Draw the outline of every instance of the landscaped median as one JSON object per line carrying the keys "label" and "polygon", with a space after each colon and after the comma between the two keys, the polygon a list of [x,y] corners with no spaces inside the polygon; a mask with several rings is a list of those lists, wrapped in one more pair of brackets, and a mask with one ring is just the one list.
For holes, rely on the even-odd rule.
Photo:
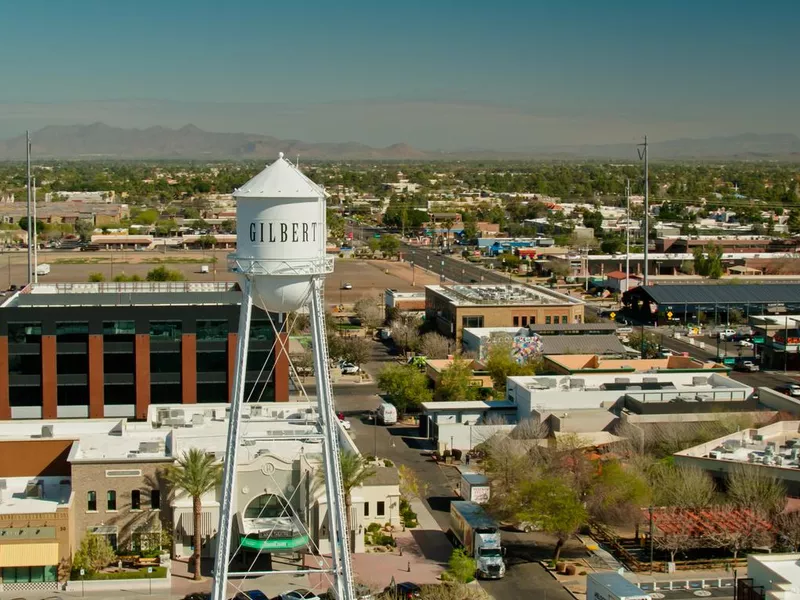
{"label": "landscaped median", "polygon": [[[160,566],[156,566],[129,570],[100,571],[90,574],[86,574],[82,577],[76,573],[67,584],[65,590],[71,592],[110,590],[161,590],[170,589],[171,581],[168,567]],[[152,573],[148,573],[148,568],[152,568]]]}

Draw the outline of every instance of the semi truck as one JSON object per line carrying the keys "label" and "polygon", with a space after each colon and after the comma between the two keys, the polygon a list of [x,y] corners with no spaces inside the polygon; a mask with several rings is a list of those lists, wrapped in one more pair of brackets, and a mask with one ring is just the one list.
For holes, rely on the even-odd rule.
{"label": "semi truck", "polygon": [[450,507],[450,530],[452,535],[456,540],[476,562],[476,573],[479,578],[494,579],[502,578],[505,574],[506,569],[503,557],[505,553],[501,543],[501,531],[498,523],[488,515],[482,506],[474,502],[468,501],[452,501]]}
{"label": "semi truck", "polygon": [[602,573],[593,573],[588,576],[587,581],[587,587],[586,600],[652,600],[652,596],[644,592],[638,587],[617,572],[606,572]]}

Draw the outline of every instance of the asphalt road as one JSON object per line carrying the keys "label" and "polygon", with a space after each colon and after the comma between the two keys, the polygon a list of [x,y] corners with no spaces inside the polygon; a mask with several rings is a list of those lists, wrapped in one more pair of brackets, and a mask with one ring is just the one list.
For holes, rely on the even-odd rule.
{"label": "asphalt road", "polygon": [[404,254],[406,259],[427,270],[436,273],[452,282],[463,283],[499,283],[506,284],[512,282],[509,276],[497,271],[489,270],[465,260],[428,248],[401,244],[401,250]]}

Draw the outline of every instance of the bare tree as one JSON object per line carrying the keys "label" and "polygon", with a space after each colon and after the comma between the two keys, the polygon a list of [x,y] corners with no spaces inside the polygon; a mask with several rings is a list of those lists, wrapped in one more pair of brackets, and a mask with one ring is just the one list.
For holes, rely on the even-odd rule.
{"label": "bare tree", "polygon": [[782,513],[775,517],[774,521],[775,528],[784,543],[790,547],[794,553],[800,548],[800,512],[796,512]]}
{"label": "bare tree", "polygon": [[682,465],[672,466],[659,465],[651,472],[651,485],[655,493],[655,502],[660,505],[681,508],[699,508],[709,506],[712,502],[716,491],[713,480],[705,471],[695,467]]}
{"label": "bare tree", "polygon": [[671,509],[665,512],[666,521],[670,523],[670,527],[665,531],[658,529],[654,535],[653,542],[655,547],[670,552],[670,562],[675,562],[675,557],[678,552],[682,552],[699,547],[700,539],[693,535],[692,529],[694,521],[689,512],[678,509]]}
{"label": "bare tree", "polygon": [[749,509],[745,511],[735,511],[730,507],[721,507],[715,511],[726,517],[730,514],[732,518],[724,518],[714,519],[715,526],[714,531],[707,535],[707,544],[726,549],[732,552],[735,561],[741,551],[754,548],[771,548],[773,540],[768,524],[765,519],[765,513],[758,510]]}
{"label": "bare tree", "polygon": [[362,298],[355,303],[354,310],[361,322],[369,329],[374,329],[381,326],[384,321],[385,316],[383,308],[378,305],[373,299],[366,298]]}
{"label": "bare tree", "polygon": [[731,503],[737,507],[741,508],[766,512],[770,516],[776,515],[783,511],[786,505],[786,489],[783,483],[760,468],[744,464],[737,464],[732,466],[728,476],[728,489],[727,494]]}
{"label": "bare tree", "polygon": [[398,467],[399,483],[401,496],[407,500],[414,499],[422,499],[428,496],[428,483],[418,477],[414,470],[406,465],[401,465]]}
{"label": "bare tree", "polygon": [[444,583],[442,584],[429,584],[421,586],[420,597],[421,600],[483,600],[489,597],[480,587],[469,586],[459,583]]}
{"label": "bare tree", "polygon": [[442,359],[446,358],[450,352],[451,341],[447,338],[435,332],[430,332],[423,335],[420,340],[419,347],[419,352],[426,357],[432,359]]}
{"label": "bare tree", "polygon": [[420,338],[419,331],[419,323],[412,320],[398,319],[391,322],[391,334],[395,345],[402,351],[412,351],[418,348]]}

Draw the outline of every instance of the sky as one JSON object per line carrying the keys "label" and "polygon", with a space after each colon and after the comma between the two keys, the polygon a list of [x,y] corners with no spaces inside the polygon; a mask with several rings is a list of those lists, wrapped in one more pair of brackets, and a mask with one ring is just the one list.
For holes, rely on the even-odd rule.
{"label": "sky", "polygon": [[0,41],[0,140],[45,126],[102,122],[117,127],[182,126],[189,123],[211,131],[258,133],[313,142],[359,142],[380,146],[403,142],[428,150],[498,149],[521,150],[564,145],[636,142],[646,133],[652,140],[754,133],[800,133],[800,33],[800,3],[796,0],[673,0],[663,2],[609,0],[529,1],[426,0],[386,1],[171,0],[124,2],[104,0],[0,0],[5,26]]}

